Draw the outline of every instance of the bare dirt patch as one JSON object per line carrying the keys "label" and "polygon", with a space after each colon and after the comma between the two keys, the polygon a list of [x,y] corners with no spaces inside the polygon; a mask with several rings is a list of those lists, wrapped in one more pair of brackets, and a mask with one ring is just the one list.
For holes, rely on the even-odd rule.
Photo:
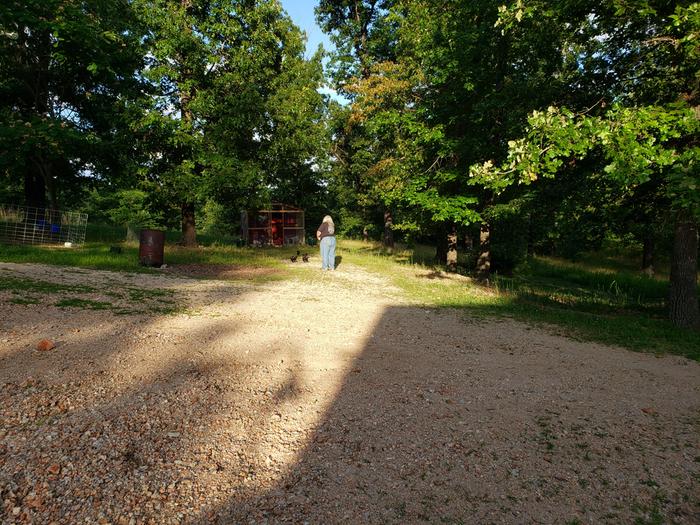
{"label": "bare dirt patch", "polygon": [[179,264],[175,265],[171,265],[164,269],[164,273],[187,277],[232,280],[248,280],[257,278],[266,277],[281,273],[277,269],[265,267],[255,267],[227,264]]}
{"label": "bare dirt patch", "polygon": [[[678,357],[661,358],[573,340],[508,320],[482,320],[456,310],[426,308],[404,301],[381,277],[344,263],[337,272],[322,273],[310,267],[308,278],[257,285],[163,275],[135,275],[0,263],[0,275],[90,286],[103,292],[118,287],[167,289],[186,307],[168,315],[115,315],[114,311],[56,307],[51,304],[15,304],[0,295],[0,515],[2,523],[265,523],[418,523],[577,523],[698,523],[700,514],[700,365]],[[58,342],[54,350],[40,352],[34,347],[43,337]]]}

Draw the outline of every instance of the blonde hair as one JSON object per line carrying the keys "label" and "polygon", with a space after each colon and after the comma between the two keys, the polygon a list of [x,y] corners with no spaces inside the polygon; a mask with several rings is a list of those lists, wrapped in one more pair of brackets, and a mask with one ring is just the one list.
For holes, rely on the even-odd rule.
{"label": "blonde hair", "polygon": [[335,228],[334,227],[334,223],[330,215],[326,215],[321,222],[329,224],[328,225],[328,232],[330,235],[334,235]]}

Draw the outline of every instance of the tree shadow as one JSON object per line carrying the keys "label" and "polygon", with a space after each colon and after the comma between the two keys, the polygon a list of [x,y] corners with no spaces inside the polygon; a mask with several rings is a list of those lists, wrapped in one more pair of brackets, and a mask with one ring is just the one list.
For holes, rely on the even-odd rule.
{"label": "tree shadow", "polygon": [[[210,514],[227,495],[222,480],[239,479],[243,488],[265,464],[267,438],[298,396],[306,395],[301,377],[303,362],[295,345],[276,337],[254,337],[255,327],[240,318],[204,317],[195,327],[189,316],[114,316],[111,312],[71,311],[36,306],[21,318],[6,318],[3,324],[33,342],[35,330],[65,332],[61,345],[49,352],[39,352],[30,346],[3,353],[0,388],[0,522],[62,523],[116,521],[121,515],[139,522],[181,521]],[[221,290],[232,303],[248,299],[247,291]],[[242,348],[238,341],[251,341]],[[185,500],[190,507],[182,512]]]}
{"label": "tree shadow", "polygon": [[[685,446],[694,454],[700,450],[694,421],[700,401],[697,364],[668,360],[661,371],[657,358],[574,341],[509,321],[478,321],[465,319],[454,310],[428,310],[418,307],[389,307],[373,330],[362,351],[345,370],[345,378],[334,399],[286,474],[271,486],[243,497],[235,495],[217,511],[217,523],[412,523],[421,522],[462,523],[592,521],[633,521],[642,506],[654,504],[658,487],[665,489],[664,515],[691,520],[698,506],[685,498],[697,490],[699,466],[688,461]],[[653,405],[653,418],[640,409]],[[639,483],[652,473],[655,483]]]}
{"label": "tree shadow", "polygon": [[[84,336],[71,332],[59,354],[15,353],[2,362],[0,393],[0,514],[3,522],[19,506],[17,521],[118,522],[121,516],[141,522],[298,523],[532,522],[585,521],[634,522],[636,509],[657,506],[659,487],[665,492],[661,511],[680,522],[693,520],[700,464],[691,460],[700,454],[697,430],[700,385],[697,365],[576,342],[508,321],[476,321],[455,310],[402,306],[386,306],[374,325],[357,325],[352,337],[363,338],[357,347],[345,346],[352,322],[344,312],[327,314],[331,322],[308,336],[303,322],[319,309],[315,296],[295,296],[295,308],[302,310],[299,327],[276,330],[286,317],[254,318],[248,306],[256,298],[242,292],[234,301],[239,308],[228,317],[210,317],[196,325],[186,316],[164,323],[162,318],[107,319],[101,312],[86,312],[98,329]],[[30,332],[39,318],[27,317],[14,328]],[[134,340],[144,337],[148,344],[134,345]],[[273,289],[265,301],[277,301]]]}
{"label": "tree shadow", "polygon": [[421,274],[417,274],[418,277],[433,280],[437,279],[444,280],[450,280],[450,276],[444,274],[444,272],[438,269],[433,269],[427,273]]}

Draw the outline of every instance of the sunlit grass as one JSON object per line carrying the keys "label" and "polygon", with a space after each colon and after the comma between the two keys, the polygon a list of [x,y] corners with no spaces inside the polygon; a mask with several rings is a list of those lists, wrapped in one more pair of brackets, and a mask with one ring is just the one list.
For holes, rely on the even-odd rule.
{"label": "sunlit grass", "polygon": [[67,266],[119,271],[142,272],[150,270],[138,265],[138,247],[131,247],[125,246],[121,254],[111,253],[108,245],[101,243],[87,243],[83,245],[67,248],[60,246],[32,246],[0,245],[0,261],[4,262],[25,263],[37,263],[62,266]]}
{"label": "sunlit grass", "polygon": [[[647,278],[632,270],[633,265],[621,263],[617,271],[608,264],[600,265],[590,256],[577,263],[551,258],[534,258],[517,270],[512,277],[494,276],[487,285],[461,275],[448,273],[434,265],[434,248],[423,246],[411,248],[399,245],[389,254],[380,244],[340,239],[337,252],[341,265],[355,265],[382,276],[408,300],[429,306],[458,308],[478,316],[508,316],[519,320],[558,326],[573,337],[623,346],[635,350],[684,355],[700,361],[700,333],[675,328],[666,320],[665,301],[668,290],[668,280]],[[167,265],[225,265],[250,269],[268,269],[273,270],[245,278],[255,284],[284,279],[291,279],[315,282],[320,279],[318,247],[249,248],[213,243],[205,247],[187,248],[169,243],[165,245],[164,260]],[[0,262],[33,262],[56,265],[89,268],[134,272],[159,272],[139,265],[137,244],[120,244],[123,253],[112,253],[108,243],[92,242],[75,248],[52,247],[0,246]],[[5,281],[5,287],[35,294],[50,283],[26,283]],[[290,258],[298,252],[311,254],[312,263],[291,263]],[[138,294],[128,291],[130,301],[139,300]]]}
{"label": "sunlit grass", "polygon": [[63,292],[74,293],[88,293],[96,291],[93,287],[82,285],[78,285],[55,283],[39,280],[16,278],[3,275],[0,274],[0,291],[7,290],[15,292],[45,293],[59,293]]}
{"label": "sunlit grass", "polygon": [[450,274],[430,265],[411,264],[414,259],[426,260],[425,249],[416,257],[404,246],[389,254],[377,244],[342,241],[343,259],[384,275],[411,299],[430,306],[460,308],[479,316],[506,316],[525,321],[553,325],[563,328],[571,337],[617,345],[640,351],[677,354],[700,360],[700,333],[676,328],[666,318],[664,301],[668,290],[668,282],[660,279],[650,279],[632,271],[616,271],[550,258],[534,258],[511,277],[494,277],[486,286],[463,276]]}
{"label": "sunlit grass", "polygon": [[[20,263],[39,263],[52,265],[134,272],[154,272],[155,270],[140,265],[138,256],[139,248],[137,244],[120,244],[121,253],[112,253],[109,244],[94,242],[68,248],[57,246],[30,246],[0,245],[0,261]],[[216,245],[204,247],[188,248],[177,245],[166,244],[164,248],[164,263],[169,266],[181,264],[219,264],[261,267],[282,268],[282,262],[295,252],[290,248],[240,248],[232,246]]]}
{"label": "sunlit grass", "polygon": [[113,308],[112,304],[108,302],[76,298],[60,299],[55,305],[56,306],[62,308],[72,307],[77,308],[95,310],[105,310]]}

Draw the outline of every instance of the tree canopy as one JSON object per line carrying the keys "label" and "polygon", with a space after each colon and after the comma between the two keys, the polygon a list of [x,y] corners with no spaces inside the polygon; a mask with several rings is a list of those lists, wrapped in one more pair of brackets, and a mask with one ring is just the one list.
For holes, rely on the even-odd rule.
{"label": "tree canopy", "polygon": [[[595,232],[622,228],[623,216],[618,210],[635,206],[647,229],[636,234],[648,240],[663,207],[670,204],[676,223],[670,307],[674,323],[699,326],[695,280],[697,249],[696,233],[698,186],[698,3],[637,0],[633,2],[526,1],[400,1],[392,2],[322,2],[317,15],[341,45],[337,60],[355,60],[354,69],[346,66],[336,78],[337,87],[350,93],[353,102],[336,127],[337,186],[353,187],[357,203],[388,206],[397,212],[394,229],[446,241],[445,233],[456,227],[473,236],[472,224],[481,225],[480,269],[511,269],[527,246],[546,246],[553,238],[564,253],[594,247],[604,236]],[[519,226],[521,243],[511,235],[515,224]]]}
{"label": "tree canopy", "polygon": [[[220,222],[233,232],[240,210],[278,201],[336,215],[342,234],[381,236],[388,247],[396,237],[409,242],[420,240],[436,245],[436,259],[442,264],[463,238],[475,245],[468,270],[485,279],[491,271],[510,273],[529,253],[546,253],[575,257],[583,250],[598,248],[607,235],[631,236],[644,247],[642,266],[651,273],[657,250],[667,250],[672,260],[669,312],[676,325],[700,327],[697,292],[697,225],[700,218],[699,121],[700,7],[697,2],[660,0],[319,0],[315,8],[316,20],[335,45],[324,73],[324,52],[305,58],[305,36],[275,0],[124,0],[104,3],[70,0],[6,1],[0,8],[0,198],[41,207],[77,203],[106,219],[131,226],[181,226],[183,244],[196,245],[196,232]],[[329,83],[350,102],[341,105],[318,92]]]}

